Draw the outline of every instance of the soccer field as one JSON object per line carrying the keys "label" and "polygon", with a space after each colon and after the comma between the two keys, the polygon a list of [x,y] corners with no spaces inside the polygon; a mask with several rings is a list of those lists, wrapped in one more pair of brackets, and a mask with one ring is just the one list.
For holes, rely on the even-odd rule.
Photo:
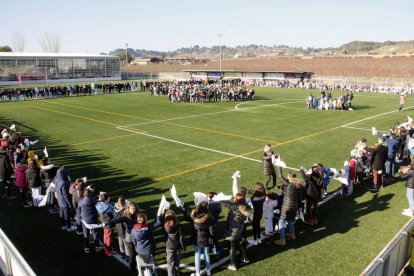
{"label": "soccer field", "polygon": [[[261,156],[264,145],[270,143],[290,168],[308,168],[315,162],[323,163],[327,167],[341,169],[358,139],[366,137],[370,146],[378,140],[369,131],[374,126],[381,131],[386,131],[397,122],[405,122],[414,113],[410,107],[414,105],[409,98],[406,110],[398,113],[399,97],[395,95],[365,94],[356,93],[352,104],[357,108],[352,111],[310,111],[305,108],[306,90],[257,87],[255,101],[240,102],[192,104],[186,103],[170,103],[166,97],[150,96],[148,92],[129,93],[8,103],[0,104],[0,123],[9,126],[13,123],[30,140],[40,140],[35,146],[37,155],[42,155],[43,147],[47,146],[52,164],[63,164],[69,168],[71,179],[86,176],[99,190],[109,192],[113,202],[120,195],[138,203],[139,207],[154,220],[161,197],[164,193],[176,212],[180,213],[173,202],[169,190],[173,183],[188,208],[193,206],[193,191],[206,192],[213,191],[231,194],[232,174],[239,169],[241,173],[240,185],[253,189],[254,183],[265,180]],[[408,219],[400,213],[407,207],[404,183],[398,180],[385,186],[378,194],[366,190],[372,179],[366,179],[364,183],[355,186],[353,195],[346,199],[336,197],[321,206],[319,226],[307,226],[297,222],[297,239],[282,249],[268,241],[247,251],[251,263],[240,267],[237,273],[241,275],[355,275],[360,273],[380,251]],[[125,267],[108,257],[84,256],[82,249],[82,237],[59,231],[58,217],[45,214],[46,210],[22,210],[18,204],[1,202],[0,224],[39,275],[65,274],[69,273],[87,274],[86,267],[92,266],[95,272],[104,275],[129,272]],[[188,247],[182,258],[182,264],[194,265],[193,249],[190,243],[190,226],[185,223],[184,231]],[[157,233],[157,248],[156,261],[158,265],[165,263],[163,229],[158,229]],[[222,256],[211,258],[214,264],[229,253],[221,234]],[[211,272],[226,275],[234,274],[223,265]],[[224,207],[219,228],[223,230],[227,211]],[[332,192],[341,185],[333,180],[327,191]],[[35,242],[25,235],[27,231],[37,238]],[[41,262],[48,257],[51,263]],[[333,92],[334,97],[341,93]]]}

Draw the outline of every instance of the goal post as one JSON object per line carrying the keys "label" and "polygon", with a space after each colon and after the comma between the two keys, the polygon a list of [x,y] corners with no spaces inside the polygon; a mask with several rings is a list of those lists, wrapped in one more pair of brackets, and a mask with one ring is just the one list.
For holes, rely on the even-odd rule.
{"label": "goal post", "polygon": [[48,78],[48,76],[46,75],[18,75],[18,81],[19,85],[21,85],[25,83],[42,83],[47,84]]}

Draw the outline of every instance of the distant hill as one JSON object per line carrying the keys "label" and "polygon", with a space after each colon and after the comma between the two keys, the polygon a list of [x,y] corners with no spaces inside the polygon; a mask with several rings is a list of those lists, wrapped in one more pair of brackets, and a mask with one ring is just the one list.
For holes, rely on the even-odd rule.
{"label": "distant hill", "polygon": [[[287,45],[275,45],[271,46],[254,44],[241,46],[232,47],[222,46],[222,52],[223,58],[269,57],[282,57],[286,56],[290,57],[317,56],[337,56],[360,55],[414,55],[414,40],[408,41],[387,41],[383,42],[365,41],[353,41],[342,45],[338,47],[316,48],[310,47],[306,48],[300,47],[291,47]],[[164,52],[152,50],[136,49],[128,48],[128,52],[133,58],[148,57],[189,57],[201,59],[219,59],[220,46],[204,47],[197,45],[190,47],[184,47],[168,52]],[[125,49],[118,48],[108,53],[112,55],[125,55]]]}

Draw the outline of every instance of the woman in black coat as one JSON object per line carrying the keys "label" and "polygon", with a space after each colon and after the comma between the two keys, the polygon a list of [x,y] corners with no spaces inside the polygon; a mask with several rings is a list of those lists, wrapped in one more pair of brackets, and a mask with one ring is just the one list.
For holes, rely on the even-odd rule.
{"label": "woman in black coat", "polygon": [[263,154],[262,157],[264,171],[264,175],[266,176],[265,184],[267,190],[268,188],[268,184],[272,178],[273,181],[272,184],[272,188],[276,188],[276,174],[275,169],[272,162],[272,156],[276,156],[274,153],[270,144],[267,144],[264,148]]}
{"label": "woman in black coat", "polygon": [[323,187],[323,177],[317,164],[315,162],[311,169],[311,173],[307,174],[303,167],[301,167],[301,173],[304,180],[305,178],[307,194],[306,199],[307,199],[306,206],[306,212],[309,217],[304,223],[310,225],[315,225],[319,223],[317,218],[318,212],[318,203],[321,196],[321,192]]}
{"label": "woman in black coat", "polygon": [[37,167],[36,162],[31,162],[28,169],[27,169],[25,173],[26,181],[28,184],[29,188],[31,188],[32,194],[33,196],[42,194],[41,193],[41,189],[42,183],[40,175],[40,169]]}
{"label": "woman in black coat", "polygon": [[285,227],[284,226],[286,220],[289,228],[289,234],[287,234],[288,238],[292,239],[292,240],[296,239],[295,232],[294,224],[297,212],[299,208],[302,201],[302,191],[305,187],[305,183],[302,179],[298,179],[295,173],[289,172],[288,179],[285,179],[282,173],[281,167],[278,167],[278,173],[283,185],[285,186],[284,193],[283,204],[282,204],[279,222],[279,229],[280,239],[275,241],[275,244],[280,245],[286,245]]}

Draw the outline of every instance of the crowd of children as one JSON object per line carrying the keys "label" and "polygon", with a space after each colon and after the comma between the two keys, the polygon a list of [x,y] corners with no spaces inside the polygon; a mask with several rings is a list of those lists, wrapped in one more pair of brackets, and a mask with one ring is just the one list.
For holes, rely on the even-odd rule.
{"label": "crowd of children", "polygon": [[[409,121],[392,128],[386,133],[372,132],[378,137],[378,141],[374,146],[368,147],[366,139],[360,139],[340,171],[316,163],[308,170],[300,168],[301,179],[294,171],[289,171],[285,179],[282,170],[283,164],[280,160],[280,155],[273,152],[271,145],[266,145],[262,154],[266,178],[265,184],[256,182],[252,191],[244,187],[238,187],[239,171],[233,175],[233,196],[227,196],[213,192],[206,193],[194,192],[195,207],[190,211],[178,197],[174,186],[171,194],[183,219],[191,224],[191,240],[194,247],[195,275],[199,275],[203,272],[201,262],[205,262],[204,274],[211,275],[211,265],[210,252],[218,256],[224,248],[220,248],[219,237],[223,236],[228,244],[230,261],[229,270],[237,270],[241,263],[249,263],[246,245],[255,246],[261,244],[264,239],[269,238],[278,246],[285,246],[288,240],[296,240],[295,222],[299,217],[308,225],[319,225],[318,210],[320,201],[324,196],[331,179],[336,179],[342,183],[342,197],[351,196],[353,184],[360,183],[365,176],[372,174],[373,178],[372,190],[378,191],[384,183],[384,176],[393,177],[395,173],[395,165],[414,152],[414,143],[410,140],[414,131],[409,117]],[[7,198],[12,188],[19,189],[23,207],[46,206],[51,213],[59,213],[62,230],[76,233],[83,236],[85,254],[102,250],[107,256],[118,255],[128,262],[132,272],[143,275],[144,271],[155,271],[154,257],[156,244],[154,233],[158,227],[163,228],[168,275],[179,275],[181,252],[187,249],[183,239],[187,234],[170,204],[163,199],[154,224],[150,224],[147,216],[136,203],[121,197],[113,204],[108,193],[103,192],[97,193],[96,188],[88,184],[87,177],[79,178],[72,182],[65,167],[52,164],[45,147],[43,157],[39,158],[32,149],[35,142],[21,136],[14,125],[1,130],[0,175],[0,191],[3,198]],[[414,162],[409,166],[398,169],[404,179],[407,179],[407,197],[410,207],[404,210],[403,214],[412,216],[414,205]],[[227,210],[225,233],[220,233],[217,225],[224,206]],[[251,240],[247,240],[247,227],[251,223],[253,230]],[[276,186],[276,177],[280,179],[282,186]],[[267,185],[273,177],[272,187]],[[264,218],[264,230],[260,227]],[[46,187],[46,194],[41,192]],[[70,218],[74,212],[74,219]]]}
{"label": "crowd of children", "polygon": [[323,89],[320,93],[320,97],[316,97],[310,92],[306,100],[307,106],[308,109],[327,110],[353,110],[352,103],[354,96],[352,91],[348,92],[343,92],[341,96],[337,98],[333,98],[330,90],[326,93]]}

